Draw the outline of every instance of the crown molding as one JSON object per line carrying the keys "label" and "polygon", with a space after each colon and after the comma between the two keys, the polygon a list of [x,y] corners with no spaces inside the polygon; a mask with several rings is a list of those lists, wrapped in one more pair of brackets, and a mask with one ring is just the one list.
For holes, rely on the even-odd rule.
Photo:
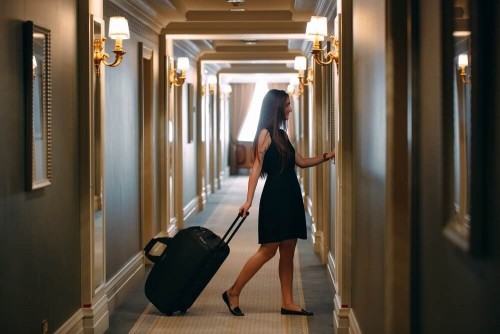
{"label": "crown molding", "polygon": [[185,56],[191,59],[196,60],[201,50],[200,49],[193,41],[189,40],[175,40],[173,45],[174,55],[176,57]]}
{"label": "crown molding", "polygon": [[129,26],[133,31],[150,38],[154,35],[156,40],[166,21],[166,17],[162,15],[144,1],[138,0],[104,0],[104,14],[110,16],[117,15],[126,17],[129,22]]}

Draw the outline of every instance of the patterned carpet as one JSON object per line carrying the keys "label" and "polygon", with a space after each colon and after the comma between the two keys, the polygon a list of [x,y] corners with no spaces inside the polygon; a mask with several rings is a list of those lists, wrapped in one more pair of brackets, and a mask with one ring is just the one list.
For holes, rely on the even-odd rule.
{"label": "patterned carpet", "polygon": [[[334,290],[327,270],[312,250],[311,240],[299,240],[297,249],[301,259],[296,259],[295,290],[298,295],[296,301],[302,303],[302,293],[305,306],[316,313],[311,317],[283,317],[279,313],[278,282],[278,277],[275,262],[269,262],[254,278],[241,296],[241,307],[247,316],[238,318],[231,317],[220,295],[235,278],[246,258],[245,247],[252,253],[257,247],[255,221],[249,220],[231,243],[232,252],[220,270],[228,271],[224,274],[218,273],[200,297],[206,301],[198,300],[185,315],[174,315],[175,318],[168,318],[158,313],[149,303],[144,292],[145,277],[127,296],[121,305],[110,313],[108,334],[141,333],[187,333],[198,334],[214,332],[223,333],[298,333],[333,334],[333,302]],[[209,196],[204,210],[192,215],[185,223],[185,227],[194,226],[213,226],[216,233],[221,234],[233,220],[239,207],[245,200],[248,176],[226,178],[222,187]],[[263,180],[259,180],[259,184],[251,210],[253,219],[256,219],[258,213],[257,209]],[[256,287],[275,294],[271,298],[261,291],[257,297],[251,293]],[[261,318],[267,317],[271,323],[260,324],[255,319],[262,313],[268,313]],[[167,328],[156,327],[155,321],[161,323],[166,320],[173,322],[166,324]],[[195,328],[196,321],[202,314],[206,322]],[[220,321],[215,328],[213,322],[206,319],[215,317]],[[306,214],[309,229],[311,224],[310,217]],[[296,324],[291,322],[307,322],[307,326],[302,323]],[[268,274],[263,270],[270,270]],[[219,330],[224,326],[224,331]],[[229,326],[240,326],[235,328]]]}
{"label": "patterned carpet", "polygon": [[[281,306],[281,296],[278,272],[279,253],[260,270],[244,289],[240,298],[240,306],[246,314],[244,317],[234,317],[228,311],[226,305],[222,302],[221,295],[233,282],[244,263],[257,249],[257,207],[263,182],[259,182],[259,188],[257,192],[252,213],[230,243],[231,253],[217,273],[193,305],[186,314],[175,314],[169,317],[162,315],[153,305],[149,304],[129,333],[174,333],[178,334],[191,333],[221,334],[226,333],[252,334],[273,333],[292,333],[301,334],[309,333],[306,317],[294,316],[282,316],[279,311]],[[239,207],[244,200],[245,192],[241,189],[246,187],[246,178],[241,178],[229,184],[227,190],[220,200],[219,204],[207,219],[204,226],[209,228],[221,237],[236,215]],[[298,250],[295,257],[293,293],[296,303],[305,308],[303,294]]]}

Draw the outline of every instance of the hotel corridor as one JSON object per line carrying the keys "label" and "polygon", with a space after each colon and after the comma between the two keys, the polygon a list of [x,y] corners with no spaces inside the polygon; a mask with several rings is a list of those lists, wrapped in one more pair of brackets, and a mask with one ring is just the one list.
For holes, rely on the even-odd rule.
{"label": "hotel corridor", "polygon": [[[315,312],[313,317],[286,316],[280,315],[281,298],[277,268],[279,253],[262,268],[243,291],[240,300],[240,306],[245,312],[245,317],[235,317],[230,314],[220,295],[235,279],[244,262],[257,248],[257,227],[258,203],[265,180],[260,178],[250,216],[230,243],[231,253],[217,273],[191,308],[184,314],[175,313],[171,318],[163,315],[148,302],[144,294],[144,278],[125,299],[123,305],[113,311],[110,316],[110,329],[105,333],[112,334],[132,333],[219,334],[248,333],[246,334],[301,333],[322,334],[333,333],[333,287],[327,268],[322,265],[312,250],[310,237],[306,240],[299,240],[295,256],[294,297],[298,304]],[[205,226],[222,236],[234,218],[240,205],[245,201],[248,177],[244,176],[235,176],[226,180],[220,190],[209,197],[205,210],[189,218],[186,222],[186,226]]]}

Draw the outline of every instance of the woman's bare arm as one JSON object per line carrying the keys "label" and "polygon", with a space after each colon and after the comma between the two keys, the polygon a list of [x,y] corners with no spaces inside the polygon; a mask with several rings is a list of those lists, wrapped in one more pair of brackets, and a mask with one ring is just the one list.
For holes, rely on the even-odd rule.
{"label": "woman's bare arm", "polygon": [[306,168],[311,167],[318,165],[335,157],[335,150],[330,151],[332,152],[328,152],[323,155],[324,156],[306,158],[302,157],[297,151],[295,154],[295,159],[296,165],[302,168]]}
{"label": "woman's bare arm", "polygon": [[258,146],[257,159],[254,159],[253,165],[249,176],[247,196],[246,202],[240,207],[239,211],[246,217],[248,211],[252,204],[255,191],[262,168],[265,154],[271,143],[271,139],[269,133],[266,129],[262,129],[259,135],[258,142]]}

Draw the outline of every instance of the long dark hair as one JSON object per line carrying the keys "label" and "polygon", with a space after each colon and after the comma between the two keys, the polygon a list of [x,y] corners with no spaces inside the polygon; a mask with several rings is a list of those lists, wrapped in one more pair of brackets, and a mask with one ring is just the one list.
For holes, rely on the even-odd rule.
{"label": "long dark hair", "polygon": [[[287,120],[284,111],[286,102],[289,97],[288,93],[283,90],[271,89],[265,96],[262,103],[260,115],[257,130],[253,141],[254,155],[254,159],[260,159],[258,148],[258,143],[259,135],[262,129],[267,129],[270,133],[272,139],[281,158],[281,170],[283,171],[291,157],[286,136],[285,136],[280,133],[280,128],[286,132],[287,128]],[[265,174],[262,170],[261,176],[265,176]]]}

